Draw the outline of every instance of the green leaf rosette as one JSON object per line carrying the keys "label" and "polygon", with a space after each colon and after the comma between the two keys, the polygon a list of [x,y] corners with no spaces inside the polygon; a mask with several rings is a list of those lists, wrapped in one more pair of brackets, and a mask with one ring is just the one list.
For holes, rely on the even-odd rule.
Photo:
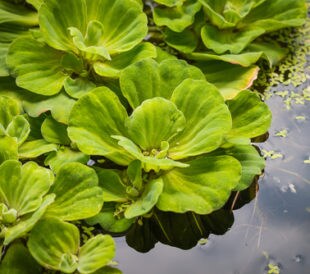
{"label": "green leaf rosette", "polygon": [[36,223],[43,215],[48,207],[55,199],[55,194],[46,195],[48,192],[54,180],[53,173],[49,170],[39,166],[33,162],[28,162],[23,165],[19,162],[15,160],[8,160],[0,165],[0,230],[1,228],[0,236],[3,240],[4,245],[7,245],[17,238],[24,236],[28,232],[29,232]]}
{"label": "green leaf rosette", "polygon": [[33,257],[42,265],[50,269],[57,270],[66,273],[79,273],[83,274],[94,273],[110,273],[109,271],[105,272],[104,269],[111,270],[107,266],[111,261],[115,254],[115,247],[113,239],[110,235],[98,235],[92,238],[88,239],[84,245],[80,246],[80,234],[78,228],[72,224],[61,221],[56,218],[47,218],[39,221],[32,231],[28,241],[28,248]]}
{"label": "green leaf rosette", "polygon": [[[231,114],[223,98],[215,87],[204,80],[202,74],[196,69],[180,61],[174,60],[167,60],[159,64],[152,60],[144,60],[123,70],[120,80],[122,92],[128,101],[133,110],[129,115],[114,93],[106,88],[99,88],[82,97],[75,105],[70,116],[68,132],[70,137],[77,145],[81,151],[87,154],[104,156],[118,164],[128,166],[135,160],[140,160],[142,170],[147,174],[155,173],[156,184],[158,188],[152,185],[153,177],[149,177],[146,183],[141,183],[144,187],[136,190],[139,198],[130,203],[132,211],[128,208],[123,212],[129,219],[148,212],[155,203],[160,210],[179,212],[193,211],[200,214],[206,214],[221,207],[228,198],[231,190],[237,187],[240,181],[241,165],[237,160],[225,152],[221,155],[212,156],[207,155],[217,149],[231,137],[236,129],[241,113]],[[159,185],[163,183],[163,189],[157,200],[145,206],[143,197],[149,192],[160,191]],[[116,203],[121,196],[124,201],[128,200],[128,191],[115,174],[111,176],[119,183],[113,183],[115,187],[119,186],[120,197],[116,198]],[[267,130],[269,125],[270,116],[264,114],[265,109],[260,109],[259,113],[265,120],[258,131],[249,135],[255,135]],[[249,117],[248,121],[243,119],[245,128],[255,121]],[[179,73],[178,66],[184,66],[183,75]],[[255,96],[256,102],[259,106],[260,99]],[[249,134],[243,134],[242,138],[248,138]],[[142,213],[141,208],[148,209]],[[159,195],[152,195],[153,199]],[[244,96],[250,96],[247,92]]]}
{"label": "green leaf rosette", "polygon": [[147,19],[139,4],[129,0],[117,0],[112,3],[107,0],[72,0],[62,1],[52,0],[43,2],[38,11],[39,17],[40,32],[38,37],[16,39],[11,46],[8,53],[7,62],[16,78],[17,85],[32,92],[47,96],[55,95],[64,87],[68,94],[74,97],[82,90],[88,90],[94,87],[94,80],[98,75],[110,78],[118,78],[120,71],[132,63],[148,57],[156,57],[155,47],[149,43],[140,43],[147,33]]}

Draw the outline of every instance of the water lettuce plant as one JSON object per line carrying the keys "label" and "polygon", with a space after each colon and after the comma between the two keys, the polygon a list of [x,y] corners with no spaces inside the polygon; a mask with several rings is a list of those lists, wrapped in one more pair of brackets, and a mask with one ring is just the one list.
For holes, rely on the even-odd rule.
{"label": "water lettuce plant", "polygon": [[[100,171],[106,202],[120,202],[117,211],[129,219],[148,213],[154,205],[161,210],[181,213],[191,211],[201,214],[208,214],[224,205],[232,189],[242,189],[250,184],[254,175],[259,174],[263,166],[262,161],[256,150],[251,147],[250,138],[263,134],[269,127],[271,116],[267,106],[255,95],[245,91],[236,98],[226,103],[217,89],[212,85],[201,79],[201,75],[195,68],[177,60],[166,60],[159,64],[149,58],[133,65],[123,71],[120,77],[121,90],[132,108],[129,115],[115,94],[107,88],[98,88],[79,99],[73,108],[70,116],[68,131],[70,137],[85,154],[104,156],[119,165],[128,166],[127,179],[123,179],[116,171]],[[252,157],[257,160],[259,170],[246,167]],[[178,66],[184,66],[183,72],[189,71],[181,76],[178,72]],[[245,99],[247,101],[246,112],[241,109]],[[169,74],[161,74],[169,68]],[[225,180],[225,185],[221,185],[221,180]]]}
{"label": "water lettuce plant", "polygon": [[[70,96],[77,89],[92,89],[95,85],[93,78],[97,77],[93,73],[106,77],[117,77],[120,70],[135,61],[148,57],[155,57],[156,53],[154,46],[149,43],[140,43],[147,33],[147,20],[139,5],[129,0],[124,1],[116,0],[111,6],[110,1],[104,0],[89,1],[83,0],[53,1],[45,1],[40,7],[38,11],[40,31],[31,38],[20,38],[15,40],[10,47],[7,59],[7,63],[16,78],[17,85],[21,87],[42,95],[53,95],[59,92],[64,87]],[[118,24],[112,23],[118,20]],[[98,9],[103,12],[98,13]],[[44,59],[44,64],[40,61]]]}
{"label": "water lettuce plant", "polygon": [[[153,17],[154,24],[150,25],[150,38],[157,42],[162,40],[170,47],[177,51],[183,58],[195,61],[206,73],[207,79],[225,92],[228,98],[232,98],[241,90],[249,88],[257,76],[258,68],[254,65],[260,60],[265,60],[271,67],[279,63],[285,57],[287,50],[267,35],[284,28],[300,26],[304,24],[307,16],[307,8],[304,0],[275,1],[271,0],[229,0],[211,1],[207,0],[191,1],[155,1],[146,1],[146,6],[150,4]],[[229,70],[229,79],[223,79],[213,78],[222,73],[226,73]]]}
{"label": "water lettuce plant", "polygon": [[283,28],[299,26],[304,22],[306,10],[303,0],[287,0],[284,4],[279,0],[222,0],[218,1],[168,0],[143,1],[139,0],[0,0],[0,273],[94,273],[99,274],[122,273],[114,267],[115,243],[109,233],[124,233],[129,245],[144,253],[159,241],[182,248],[190,248],[202,237],[206,237],[211,233],[223,234],[232,223],[231,198],[236,193],[243,193],[262,172],[265,163],[254,141],[267,132],[271,122],[271,112],[259,95],[247,89],[255,82],[259,69],[257,61],[264,57],[271,67],[282,59],[286,51],[265,35]]}

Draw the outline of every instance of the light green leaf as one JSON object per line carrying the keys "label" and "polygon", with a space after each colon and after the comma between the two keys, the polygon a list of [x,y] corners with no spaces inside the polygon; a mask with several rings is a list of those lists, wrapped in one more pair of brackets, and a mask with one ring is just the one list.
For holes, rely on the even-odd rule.
{"label": "light green leaf", "polygon": [[108,169],[96,169],[99,180],[99,186],[102,188],[103,192],[103,196],[104,202],[126,202],[128,198],[126,191],[126,185],[124,185],[120,176],[116,171]]}
{"label": "light green leaf", "polygon": [[270,43],[262,42],[253,42],[247,47],[246,51],[251,52],[262,52],[262,57],[266,59],[268,62],[270,67],[272,67],[276,65],[287,55],[288,51],[286,48],[282,48],[280,45],[275,42],[268,42]]}
{"label": "light green leaf", "polygon": [[147,58],[155,58],[157,54],[155,46],[150,43],[143,42],[139,44],[131,50],[118,54],[113,57],[111,61],[106,61],[98,62],[94,63],[93,67],[96,73],[101,76],[114,78],[118,78],[122,70],[130,65]]}
{"label": "light green leaf", "polygon": [[6,129],[13,119],[13,118],[21,113],[20,105],[18,101],[14,99],[10,98],[6,96],[0,96],[0,124],[4,127],[2,128]]}
{"label": "light green leaf", "polygon": [[0,166],[0,186],[2,195],[4,195],[1,200],[10,208],[17,210],[19,216],[32,212],[38,209],[42,202],[43,197],[48,191],[53,182],[54,177],[51,171],[39,166],[34,162],[28,162],[22,166],[18,161],[8,160]]}
{"label": "light green leaf", "polygon": [[96,20],[92,20],[88,22],[85,38],[80,30],[74,27],[68,28],[73,39],[73,43],[82,53],[85,59],[89,60],[104,59],[111,60],[111,57],[107,49],[104,45],[103,41],[101,41],[104,33],[104,28],[101,22]]}
{"label": "light green leaf", "polygon": [[162,97],[168,99],[171,97],[173,91],[183,80],[188,78],[199,79],[206,79],[200,70],[193,66],[188,65],[185,61],[169,59],[163,61],[159,64],[155,61],[151,59],[147,59],[130,66],[124,70],[122,72],[120,76],[120,83],[122,92],[128,101],[132,108],[138,107],[141,103],[147,99],[150,99],[154,97]]}
{"label": "light green leaf", "polygon": [[6,253],[0,265],[0,273],[5,274],[41,274],[42,272],[42,268],[34,259],[31,255],[26,247],[20,242],[15,241],[17,242],[12,243],[6,252]]}
{"label": "light green leaf", "polygon": [[[167,155],[168,149],[167,142],[164,142],[159,151],[153,150],[149,157],[148,152],[143,153],[138,146],[129,139],[125,137],[121,136],[117,136],[113,135],[112,137],[120,141],[117,143],[126,150],[130,154],[136,159],[141,161],[143,169],[147,172],[152,170],[157,173],[161,170],[169,170],[175,167],[186,167],[189,165],[167,158],[169,157],[160,158],[164,155]],[[156,152],[159,156],[161,157],[156,157]]]}
{"label": "light green leaf", "polygon": [[91,90],[95,88],[97,86],[92,82],[90,81],[86,78],[79,78],[73,79],[70,77],[69,77],[65,80],[64,84],[64,88],[67,94],[76,99],[78,99],[87,93]]}
{"label": "light green leaf", "polygon": [[51,217],[56,217],[62,220],[68,221],[72,221],[91,217],[99,213],[103,204],[102,191],[100,187],[98,187],[98,178],[94,170],[80,163],[66,163],[58,171],[55,182],[49,192],[56,194],[55,202],[49,207],[45,215]]}
{"label": "light green leaf", "polygon": [[244,19],[240,25],[240,27],[250,25],[256,28],[262,28],[269,32],[278,30],[278,29],[290,27],[295,27],[303,25],[307,16],[307,7],[304,0],[288,0],[284,1],[280,0],[268,0],[263,3],[251,11]]}
{"label": "light green leaf", "polygon": [[226,103],[231,113],[232,117],[232,127],[231,131],[227,134],[226,138],[243,137],[249,138],[253,138],[261,135],[267,132],[270,126],[272,117],[271,112],[266,104],[255,94],[247,90],[245,90],[238,94],[234,99],[226,101]]}
{"label": "light green leaf", "polygon": [[68,133],[71,140],[76,143],[81,151],[89,155],[102,155],[121,165],[127,165],[131,162],[132,158],[124,149],[117,145],[117,141],[110,136],[113,135],[125,135],[124,121],[128,116],[125,108],[123,107],[118,98],[110,89],[103,87],[96,89],[79,99],[79,100],[74,106],[72,110],[69,122]]}
{"label": "light green leaf", "polygon": [[164,39],[167,44],[171,47],[181,52],[185,53],[189,53],[193,52],[196,48],[198,44],[198,37],[191,30],[185,29],[184,31],[180,32],[174,32],[167,28],[164,31],[165,38]]}
{"label": "light green leaf", "polygon": [[13,202],[12,201],[11,197],[14,197],[14,188],[11,188],[10,185],[18,185],[20,180],[21,174],[21,165],[22,164],[17,161],[13,160],[9,160],[7,161],[6,161],[0,165],[0,199],[1,203],[3,203],[7,205],[10,205],[8,204]]}
{"label": "light green leaf", "polygon": [[4,234],[5,238],[4,243],[4,245],[8,245],[16,239],[22,237],[27,233],[32,230],[32,229],[37,222],[41,219],[47,208],[54,200],[55,196],[54,194],[49,194],[43,198],[42,204],[40,206],[31,216],[27,216],[27,218],[22,218],[16,225],[7,228]]}
{"label": "light green leaf", "polygon": [[18,115],[14,117],[8,126],[6,131],[9,136],[12,137],[16,138],[17,140],[18,145],[21,145],[27,138],[30,132],[30,126],[27,120],[24,116],[20,115]]}
{"label": "light green leaf", "polygon": [[196,52],[188,54],[187,53],[187,58],[192,59],[190,60],[205,61],[217,60],[226,62],[246,67],[250,66],[254,64],[261,58],[262,54],[261,50],[260,52],[245,52],[238,54],[228,54],[218,55],[212,52],[207,53],[203,52]]}
{"label": "light green leaf", "polygon": [[64,222],[56,218],[47,218],[39,221],[31,232],[27,245],[32,256],[42,265],[49,269],[58,270],[68,273],[72,273],[78,268],[78,259],[77,255],[79,247],[80,237],[78,228],[72,224]]}
{"label": "light green leaf", "polygon": [[125,122],[129,137],[134,142],[144,151],[148,151],[150,155],[153,149],[160,150],[162,141],[168,142],[176,136],[184,129],[186,122],[185,118],[182,112],[178,110],[174,103],[166,99],[160,97],[156,97],[144,101],[140,106],[135,109],[129,118]]}
{"label": "light green leaf", "polygon": [[39,140],[28,141],[23,143],[18,149],[18,154],[20,158],[35,158],[45,153],[53,151],[56,151],[58,146],[56,144],[52,144],[47,142],[43,139],[37,139]]}
{"label": "light green leaf", "polygon": [[41,132],[43,137],[47,142],[65,145],[70,145],[71,141],[68,136],[67,131],[67,126],[64,124],[58,122],[51,117],[47,117],[42,124],[41,128]]}
{"label": "light green leaf", "polygon": [[211,22],[219,28],[221,29],[234,27],[245,17],[250,13],[252,9],[266,1],[267,0],[220,0],[216,1],[210,0],[198,0],[203,4],[204,10],[208,17]]}
{"label": "light green leaf", "polygon": [[10,159],[14,160],[18,160],[18,147],[17,140],[11,137],[7,136],[0,136],[0,164],[7,160],[11,160]]}
{"label": "light green leaf", "polygon": [[212,155],[229,155],[233,157],[239,161],[242,167],[242,172],[240,180],[236,187],[235,186],[234,191],[241,191],[249,187],[253,181],[254,177],[261,174],[263,169],[265,165],[265,160],[252,145],[234,145],[227,148],[223,149],[222,148],[215,151]]}
{"label": "light green leaf", "polygon": [[16,82],[18,86],[35,93],[49,96],[58,93],[61,89],[65,80],[68,76],[64,73],[64,69],[61,64],[62,53],[51,48],[46,45],[31,38],[18,38],[10,46],[7,58],[7,64],[12,70],[13,75],[16,76]]}
{"label": "light green leaf", "polygon": [[50,97],[33,94],[29,94],[24,98],[23,105],[26,112],[32,117],[37,117],[46,112],[49,111],[51,112],[53,118],[57,121],[64,124],[68,124],[69,115],[73,106],[76,101],[68,96],[63,92],[58,94]]}
{"label": "light green leaf", "polygon": [[92,20],[96,20],[102,23],[104,33],[101,38],[105,47],[113,59],[113,55],[130,50],[140,43],[147,34],[147,17],[143,12],[140,5],[134,1],[126,0],[115,0],[112,5],[110,0],[86,0],[87,5],[88,21]]}
{"label": "light green leaf", "polygon": [[113,238],[109,235],[104,235],[100,234],[88,240],[80,249],[79,254],[78,271],[83,274],[86,273],[92,273],[97,270],[107,265],[112,260],[115,255],[115,246]]}
{"label": "light green leaf", "polygon": [[231,119],[229,111],[225,105],[222,97],[218,90],[212,85],[206,82],[207,81],[187,79],[182,82],[174,91],[171,100],[185,116],[186,122],[186,128],[171,142],[168,156],[172,159],[176,160],[199,155],[209,152],[219,147],[222,141],[223,135],[227,133],[231,128]]}
{"label": "light green leaf", "polygon": [[79,151],[75,151],[69,148],[65,147],[61,147],[56,151],[50,152],[45,159],[44,164],[49,166],[55,173],[58,173],[59,169],[66,163],[74,162],[78,162],[84,164],[88,163],[89,157],[89,156]]}
{"label": "light green leaf", "polygon": [[39,19],[40,29],[43,37],[47,44],[53,48],[60,50],[67,51],[71,51],[76,52],[76,49],[74,45],[71,37],[68,30],[71,27],[75,27],[83,33],[86,31],[87,9],[85,0],[68,0],[64,1],[52,0],[44,1],[39,10]]}
{"label": "light green leaf", "polygon": [[216,157],[205,157],[188,162],[191,166],[187,168],[175,168],[167,172],[161,176],[164,183],[164,189],[158,200],[157,205],[158,208],[163,211],[172,211],[178,213],[183,213],[188,211],[192,211],[198,214],[208,214],[213,211],[222,207],[228,199],[232,190],[236,187],[240,179],[241,171],[241,165],[237,160],[229,156],[218,156]]}
{"label": "light green leaf", "polygon": [[127,208],[124,213],[125,217],[128,219],[134,218],[148,213],[154,207],[157,202],[159,197],[161,194],[163,190],[163,182],[162,178],[157,178],[159,179],[155,179],[148,182],[147,183],[143,192],[140,197],[131,204]]}
{"label": "light green leaf", "polygon": [[266,31],[261,28],[255,28],[249,27],[249,28],[236,31],[233,29],[224,30],[220,30],[215,27],[211,25],[205,25],[201,31],[201,37],[203,42],[207,48],[212,50],[218,54],[222,54],[226,52],[233,54],[238,54],[242,51],[255,39],[261,35]]}
{"label": "light green leaf", "polygon": [[174,7],[172,6],[182,5],[184,1],[185,0],[155,0],[153,1],[159,4],[164,5],[168,7]]}
{"label": "light green leaf", "polygon": [[[0,42],[0,77],[9,76],[9,70],[6,63],[6,59],[7,53],[8,53],[9,43],[4,43]],[[0,34],[1,35],[2,35],[1,31]]]}
{"label": "light green leaf", "polygon": [[178,6],[169,8],[163,7],[158,6],[153,9],[153,16],[155,24],[159,26],[166,26],[170,29],[176,32],[181,32],[187,27],[194,23],[195,14],[200,10],[201,6],[200,2],[196,0],[188,0],[181,3],[183,4]]}
{"label": "light green leaf", "polygon": [[2,1],[4,0],[0,1],[0,24],[7,23],[11,23],[23,26],[28,27],[34,26],[38,24],[38,18],[37,13],[29,9],[22,5],[15,5],[12,3],[7,2],[9,1]]}
{"label": "light green leaf", "polygon": [[[207,81],[215,85],[219,90],[225,100],[230,99],[234,97],[240,92],[251,87],[254,81],[257,77],[259,69],[257,66],[244,67],[236,65],[231,64],[226,62],[216,61],[203,61],[196,64],[205,74]],[[225,75],[225,77],[222,76]]]}

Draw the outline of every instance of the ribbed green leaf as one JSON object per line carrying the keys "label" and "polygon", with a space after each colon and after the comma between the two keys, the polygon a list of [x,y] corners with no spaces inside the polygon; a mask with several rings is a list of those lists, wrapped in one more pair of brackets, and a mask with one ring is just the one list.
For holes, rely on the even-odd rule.
{"label": "ribbed green leaf", "polygon": [[42,135],[47,142],[65,145],[69,145],[71,142],[67,134],[67,126],[64,124],[58,122],[51,117],[47,117],[42,124],[41,129],[41,131]]}
{"label": "ribbed green leaf", "polygon": [[215,149],[221,144],[224,133],[225,135],[231,128],[231,119],[229,111],[225,105],[222,97],[217,89],[206,81],[187,79],[182,82],[174,91],[171,100],[184,115],[186,120],[186,128],[170,143],[169,156],[170,158],[176,160],[203,154]]}
{"label": "ribbed green leaf", "polygon": [[68,96],[63,92],[53,96],[45,96],[33,94],[27,94],[23,101],[23,105],[25,110],[29,115],[33,117],[37,117],[46,112],[50,111],[53,118],[57,121],[64,124],[68,124],[69,115],[73,106],[76,101]]}
{"label": "ribbed green leaf", "polygon": [[263,169],[265,165],[265,160],[252,145],[235,145],[227,148],[222,148],[215,151],[212,155],[229,155],[233,157],[239,161],[242,167],[242,171],[240,181],[234,189],[236,191],[241,191],[249,187],[253,181],[254,177],[261,174]]}
{"label": "ribbed green leaf", "polygon": [[50,191],[52,193],[56,194],[55,202],[48,208],[46,215],[50,217],[56,217],[62,220],[69,221],[78,220],[91,217],[97,214],[101,209],[103,204],[102,191],[100,187],[98,187],[98,178],[94,170],[80,163],[66,163],[58,171],[55,182]]}
{"label": "ribbed green leaf", "polygon": [[3,128],[6,129],[16,115],[19,115],[21,112],[20,106],[18,101],[8,97],[4,96],[0,96],[0,126],[1,124]]}
{"label": "ribbed green leaf", "polygon": [[85,0],[67,0],[65,1],[51,0],[48,1],[44,1],[39,10],[39,18],[40,28],[44,39],[48,45],[56,49],[65,51],[68,50],[76,51],[72,38],[69,34],[68,28],[73,27],[78,28],[83,34],[86,29],[87,11],[86,4]]}
{"label": "ribbed green leaf", "polygon": [[64,84],[64,88],[67,94],[74,98],[78,99],[87,93],[91,90],[95,88],[97,86],[92,82],[90,81],[86,78],[79,78],[73,79],[70,77],[69,77],[65,80]]}
{"label": "ribbed green leaf", "polygon": [[[120,142],[117,143],[126,150],[126,152],[130,154],[135,159],[140,160],[142,164],[142,168],[147,172],[151,171],[158,172],[161,170],[169,170],[175,167],[187,167],[188,165],[171,159],[161,155],[165,155],[168,153],[168,149],[167,142],[164,142],[159,151],[154,150],[151,154],[147,152],[143,153],[137,145],[129,139],[123,136],[115,136],[111,136]],[[160,157],[155,157],[157,152]]]}
{"label": "ribbed green leaf", "polygon": [[18,149],[18,154],[20,158],[35,158],[45,153],[53,151],[56,151],[58,146],[55,144],[54,144],[47,142],[43,139],[37,139],[39,140],[35,140],[24,142]]}
{"label": "ribbed green leaf", "polygon": [[97,20],[102,23],[104,32],[101,38],[104,46],[108,51],[111,56],[115,54],[127,51],[135,47],[147,34],[147,20],[146,16],[142,11],[141,6],[136,2],[129,0],[116,0],[112,2],[109,0],[86,0],[87,5],[88,21],[93,20]]}
{"label": "ribbed green leaf", "polygon": [[16,239],[24,236],[30,231],[31,231],[35,224],[41,219],[45,212],[48,206],[54,201],[55,195],[53,194],[49,194],[43,198],[42,204],[40,206],[31,216],[25,215],[28,217],[24,218],[21,218],[17,224],[13,226],[6,228],[4,235],[5,236],[4,245],[8,245]]}
{"label": "ribbed green leaf", "polygon": [[207,48],[212,50],[218,54],[222,54],[228,52],[234,54],[238,54],[242,51],[255,39],[264,33],[266,31],[262,28],[253,28],[251,27],[237,31],[234,31],[234,29],[220,30],[215,27],[211,25],[205,25],[201,31],[201,37],[203,42]]}
{"label": "ribbed green leaf", "polygon": [[64,69],[61,65],[61,61],[62,53],[53,49],[42,43],[30,38],[18,38],[10,45],[7,61],[8,66],[12,69],[12,73],[16,76],[16,81],[17,85],[30,91],[36,93],[49,96],[58,93],[61,89],[65,80],[68,76],[63,71]]}
{"label": "ribbed green leaf", "polygon": [[103,155],[121,165],[127,165],[132,159],[132,157],[118,145],[116,140],[111,137],[111,135],[124,135],[125,131],[124,124],[125,119],[128,117],[125,109],[120,102],[118,98],[112,91],[105,87],[101,87],[94,90],[81,98],[75,105],[72,110],[69,123],[68,132],[70,139],[75,142],[81,151],[89,155]]}
{"label": "ribbed green leaf", "polygon": [[127,208],[124,213],[124,216],[128,219],[134,218],[140,216],[142,216],[152,210],[156,203],[163,190],[163,180],[160,178],[156,179],[155,179],[148,182],[147,183],[143,192],[140,197],[136,200],[129,206]]}
{"label": "ribbed green leaf", "polygon": [[113,238],[109,235],[98,235],[88,240],[80,249],[79,254],[78,270],[81,274],[92,273],[101,268],[105,266],[112,260],[115,255],[115,246]]}
{"label": "ribbed green leaf", "polygon": [[89,157],[89,156],[79,151],[76,151],[66,147],[61,147],[56,151],[50,152],[45,159],[44,164],[49,166],[55,173],[58,173],[59,169],[66,163],[74,162],[78,162],[84,164],[88,163]]}
{"label": "ribbed green leaf", "polygon": [[168,99],[171,97],[173,91],[183,80],[188,78],[197,79],[205,79],[205,78],[201,71],[195,67],[188,65],[185,61],[168,59],[158,64],[153,59],[147,59],[130,66],[121,72],[120,83],[122,92],[130,104],[132,108],[137,108],[144,100],[156,97],[162,97]]}
{"label": "ribbed green leaf", "polygon": [[54,179],[51,171],[41,167],[33,162],[28,162],[22,166],[18,161],[9,160],[3,163],[0,167],[0,185],[2,196],[2,202],[5,202],[9,208],[14,208],[18,213],[21,216],[27,213],[35,211],[41,205],[43,197],[48,191]]}
{"label": "ribbed green leaf", "polygon": [[27,120],[24,116],[20,115],[18,115],[14,117],[8,126],[6,131],[8,135],[17,139],[17,141],[18,145],[22,144],[27,138],[30,132],[30,126]]}
{"label": "ribbed green leaf", "polygon": [[99,180],[99,186],[102,188],[103,192],[103,198],[105,202],[126,202],[128,197],[127,193],[126,192],[126,186],[122,181],[120,176],[116,171],[108,169],[96,169]]}
{"label": "ribbed green leaf", "polygon": [[[259,69],[257,66],[244,67],[232,64],[226,62],[216,61],[204,61],[196,63],[196,64],[205,74],[207,81],[215,85],[219,90],[225,100],[230,99],[234,97],[240,92],[251,87],[254,81],[257,77]],[[225,75],[225,77],[222,76]]]}
{"label": "ribbed green leaf", "polygon": [[245,17],[250,13],[252,9],[266,1],[267,0],[219,0],[215,1],[211,0],[199,0],[202,4],[207,15],[212,23],[221,29],[234,27]]}
{"label": "ribbed green leaf", "polygon": [[188,162],[191,166],[187,168],[175,168],[166,173],[162,177],[164,184],[164,189],[157,202],[157,206],[160,210],[167,211],[172,211],[178,213],[183,213],[188,211],[192,211],[198,214],[207,214],[222,207],[227,200],[231,192],[237,185],[240,179],[241,171],[241,165],[237,160],[229,156],[219,156],[215,157],[205,157]]}
{"label": "ribbed green leaf", "polygon": [[164,7],[159,6],[154,8],[153,12],[153,16],[155,24],[159,26],[166,26],[170,29],[176,32],[181,32],[187,27],[193,24],[195,15],[200,9],[201,5],[199,1],[193,0],[186,0],[188,1],[183,1],[175,7],[169,4],[170,8]]}
{"label": "ribbed green leaf", "polygon": [[288,0],[284,1],[280,0],[266,0],[266,1],[252,10],[243,20],[241,26],[251,25],[256,28],[263,28],[268,32],[275,31],[282,28],[293,27],[299,26],[303,25],[307,16],[307,7],[304,0]]}
{"label": "ribbed green leaf", "polygon": [[239,137],[251,138],[259,136],[266,133],[271,123],[271,112],[266,104],[255,94],[247,90],[238,94],[234,99],[226,101],[228,107],[231,113],[232,117],[232,127],[231,131],[227,134],[226,138],[241,138]]}
{"label": "ribbed green leaf", "polygon": [[174,32],[167,28],[167,29],[164,30],[165,37],[165,41],[170,47],[174,48],[179,51],[185,53],[189,53],[193,52],[196,48],[198,44],[198,37],[191,30],[185,29],[184,31],[180,32]]}
{"label": "ribbed green leaf", "polygon": [[39,263],[47,268],[55,270],[59,270],[65,273],[72,273],[78,268],[78,259],[77,255],[79,246],[80,237],[78,228],[72,224],[66,223],[56,218],[47,218],[39,221],[31,232],[27,245],[31,254]]}
{"label": "ribbed green leaf", "polygon": [[0,136],[0,164],[7,160],[11,160],[10,159],[14,160],[18,160],[18,145],[17,140],[11,137],[7,136]]}
{"label": "ribbed green leaf", "polygon": [[232,64],[236,64],[241,66],[246,67],[250,66],[254,64],[260,59],[262,55],[262,51],[256,52],[257,51],[251,52],[246,52],[246,51],[239,54],[230,54],[216,55],[216,54],[212,52],[208,53],[200,52],[196,52],[188,54],[187,57],[192,60],[202,61],[206,61],[217,60],[227,62]]}
{"label": "ribbed green leaf", "polygon": [[182,112],[178,110],[174,103],[166,99],[160,97],[156,97],[144,101],[140,106],[135,109],[131,115],[126,121],[126,126],[130,139],[138,145],[144,151],[152,154],[151,150],[154,149],[159,151],[161,147],[161,143],[164,141],[169,142],[184,129],[186,122],[185,118]]}
{"label": "ribbed green leaf", "polygon": [[102,62],[98,61],[93,65],[95,72],[101,76],[114,78],[118,78],[122,70],[130,65],[147,58],[152,58],[156,57],[157,53],[156,52],[156,48],[150,43],[143,42],[139,44],[131,50],[118,54],[113,57],[111,61]]}

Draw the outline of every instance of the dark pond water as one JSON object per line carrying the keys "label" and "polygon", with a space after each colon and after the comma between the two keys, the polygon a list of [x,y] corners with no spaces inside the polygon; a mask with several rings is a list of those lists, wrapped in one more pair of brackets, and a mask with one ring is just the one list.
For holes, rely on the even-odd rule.
{"label": "dark pond water", "polygon": [[[306,66],[302,76],[309,78],[306,82],[297,88],[293,86],[278,85],[270,90],[271,97],[266,100],[273,113],[273,122],[269,132],[269,137],[267,141],[258,145],[267,159],[264,175],[259,178],[259,189],[255,196],[255,184],[252,188],[251,193],[253,199],[239,209],[233,210],[233,216],[228,217],[227,226],[224,230],[228,229],[224,235],[215,235],[211,233],[206,240],[190,249],[186,250],[158,243],[148,253],[140,253],[129,247],[124,238],[116,238],[117,246],[117,255],[116,260],[124,274],[158,274],[250,274],[255,273],[310,274],[310,137],[310,107],[309,66]],[[186,234],[184,233],[184,242],[188,241]]]}

